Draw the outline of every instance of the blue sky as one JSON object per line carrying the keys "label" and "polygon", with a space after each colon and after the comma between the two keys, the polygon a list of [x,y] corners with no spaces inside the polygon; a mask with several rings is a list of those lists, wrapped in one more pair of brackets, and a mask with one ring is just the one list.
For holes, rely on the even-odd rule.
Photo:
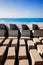
{"label": "blue sky", "polygon": [[32,17],[39,18],[43,18],[43,0],[0,0],[0,18],[34,18]]}

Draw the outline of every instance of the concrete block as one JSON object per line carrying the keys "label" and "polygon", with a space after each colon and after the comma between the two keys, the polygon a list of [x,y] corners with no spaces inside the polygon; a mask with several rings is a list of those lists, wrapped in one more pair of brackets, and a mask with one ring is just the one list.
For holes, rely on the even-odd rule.
{"label": "concrete block", "polygon": [[28,42],[27,40],[28,50],[33,49],[35,49],[35,46],[33,41],[32,40],[28,40]]}
{"label": "concrete block", "polygon": [[22,30],[21,33],[21,37],[30,37],[30,30]]}
{"label": "concrete block", "polygon": [[15,59],[15,47],[9,47],[8,52],[7,59]]}
{"label": "concrete block", "polygon": [[6,31],[7,30],[0,30],[0,37],[5,37]]}
{"label": "concrete block", "polygon": [[32,30],[38,30],[38,25],[37,24],[33,24],[32,26]]}
{"label": "concrete block", "polygon": [[40,42],[39,38],[33,38],[34,45],[35,44],[40,44]]}
{"label": "concrete block", "polygon": [[43,58],[43,45],[37,45],[38,52],[40,53]]}
{"label": "concrete block", "polygon": [[18,37],[18,30],[10,30],[8,31],[9,37]]}
{"label": "concrete block", "polygon": [[26,53],[26,47],[24,46],[20,46],[19,49],[19,54],[18,55],[19,59],[26,59],[27,58]]}
{"label": "concrete block", "polygon": [[43,30],[32,30],[33,36],[34,37],[43,37]]}
{"label": "concrete block", "polygon": [[4,65],[15,65],[15,60],[14,59],[10,60],[12,59],[8,59],[6,60]]}
{"label": "concrete block", "polygon": [[10,44],[11,39],[7,39],[3,42],[3,46],[9,46]]}
{"label": "concrete block", "polygon": [[25,46],[25,40],[24,39],[20,39],[20,46]]}
{"label": "concrete block", "polygon": [[0,49],[0,62],[2,62],[4,60],[6,52],[7,52],[7,46],[1,46]]}
{"label": "concrete block", "polygon": [[19,65],[29,65],[29,63],[27,59],[23,60],[19,60]]}
{"label": "concrete block", "polygon": [[32,49],[31,51],[30,49],[30,54],[32,62],[32,65],[43,65],[43,61],[41,57],[36,49]]}
{"label": "concrete block", "polygon": [[12,46],[18,47],[17,46],[18,39],[13,39],[11,45]]}

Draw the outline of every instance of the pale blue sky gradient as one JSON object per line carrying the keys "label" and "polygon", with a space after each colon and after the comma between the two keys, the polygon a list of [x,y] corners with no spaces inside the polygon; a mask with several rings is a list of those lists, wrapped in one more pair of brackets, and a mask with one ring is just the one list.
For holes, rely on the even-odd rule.
{"label": "pale blue sky gradient", "polygon": [[34,18],[32,17],[38,18],[36,17],[40,18],[43,18],[43,0],[0,0],[0,18]]}

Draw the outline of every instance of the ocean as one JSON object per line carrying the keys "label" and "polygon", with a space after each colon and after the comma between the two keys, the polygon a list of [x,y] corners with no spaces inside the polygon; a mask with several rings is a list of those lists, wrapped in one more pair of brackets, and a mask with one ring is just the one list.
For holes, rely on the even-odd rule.
{"label": "ocean", "polygon": [[43,18],[0,18],[0,25],[1,23],[12,24],[32,24],[35,23],[33,24],[38,23],[43,23]]}

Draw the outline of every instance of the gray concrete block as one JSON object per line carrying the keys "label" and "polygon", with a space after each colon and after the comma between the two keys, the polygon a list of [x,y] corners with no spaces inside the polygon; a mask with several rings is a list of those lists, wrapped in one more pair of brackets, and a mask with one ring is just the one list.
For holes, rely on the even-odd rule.
{"label": "gray concrete block", "polygon": [[18,37],[18,30],[8,30],[9,37]]}
{"label": "gray concrete block", "polygon": [[0,37],[5,37],[6,31],[7,30],[0,30]]}
{"label": "gray concrete block", "polygon": [[21,35],[23,37],[30,37],[30,30],[22,30]]}
{"label": "gray concrete block", "polygon": [[34,37],[43,37],[43,30],[32,30],[33,36]]}

